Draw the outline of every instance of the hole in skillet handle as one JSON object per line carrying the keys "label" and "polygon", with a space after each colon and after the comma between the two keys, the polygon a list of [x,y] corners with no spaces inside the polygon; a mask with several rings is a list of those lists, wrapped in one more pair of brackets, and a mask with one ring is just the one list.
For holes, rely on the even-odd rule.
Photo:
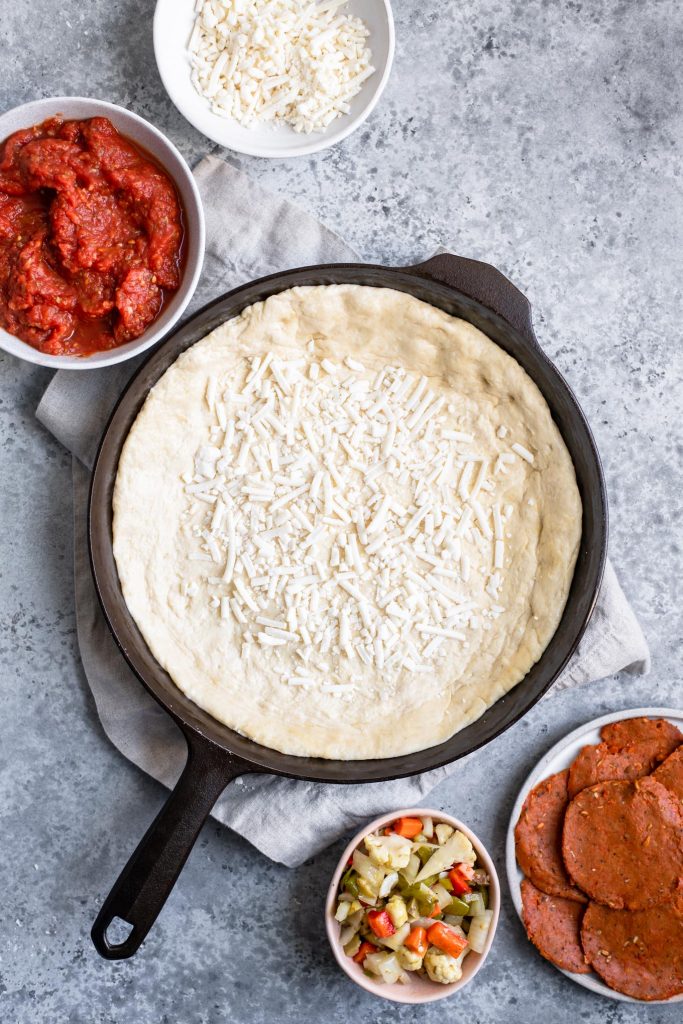
{"label": "hole in skillet handle", "polygon": [[107,943],[108,948],[113,949],[124,945],[134,930],[134,926],[129,922],[125,921],[121,918],[115,916],[110,923],[104,935],[105,942]]}
{"label": "hole in skillet handle", "polygon": [[444,252],[436,255],[420,264],[402,269],[410,273],[448,285],[503,317],[513,327],[534,347],[540,348],[533,329],[530,303],[523,293],[499,271],[489,264]]}
{"label": "hole in skillet handle", "polygon": [[99,954],[105,959],[116,960],[128,958],[136,952],[143,940],[135,934],[135,926],[121,917],[115,916],[107,922],[105,916],[103,908],[95,922],[91,934],[95,946]]}
{"label": "hole in skillet handle", "polygon": [[109,960],[125,959],[135,954],[146,937],[168,898],[207,817],[228,783],[239,776],[259,770],[188,728],[183,730],[188,744],[188,758],[176,786],[123,869],[105,901],[92,927],[91,938],[99,954]]}

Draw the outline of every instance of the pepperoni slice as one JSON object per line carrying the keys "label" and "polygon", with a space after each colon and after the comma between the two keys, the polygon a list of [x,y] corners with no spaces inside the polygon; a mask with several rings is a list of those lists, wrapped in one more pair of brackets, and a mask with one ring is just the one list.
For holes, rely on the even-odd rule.
{"label": "pepperoni slice", "polygon": [[543,956],[560,968],[575,973],[590,973],[590,967],[586,964],[580,941],[580,925],[585,908],[576,901],[546,894],[535,887],[528,879],[524,879],[521,884],[523,908],[523,921],[529,938]]}
{"label": "pepperoni slice", "polygon": [[659,782],[663,785],[681,801],[683,802],[683,745],[680,745],[659,767],[653,774],[652,778]]}
{"label": "pepperoni slice", "polygon": [[585,913],[581,928],[581,941],[587,960],[609,987],[634,998],[647,1001],[668,999],[683,992],[683,894],[678,894],[671,903],[640,911],[614,910],[591,902]]}
{"label": "pepperoni slice", "polygon": [[629,744],[621,748],[614,748],[604,742],[597,745],[584,747],[571,765],[569,770],[568,793],[570,800],[584,789],[600,782],[619,780],[634,780],[650,774],[658,765],[664,756],[661,745],[656,741],[646,740]]}
{"label": "pepperoni slice", "polygon": [[570,799],[583,789],[600,782],[622,779],[632,780],[648,775],[683,742],[683,736],[677,728],[666,720],[640,717],[607,724],[601,728],[601,743],[583,748],[570,768],[568,790]]}
{"label": "pepperoni slice", "polygon": [[564,865],[561,852],[561,840],[563,820],[568,801],[567,792],[567,771],[562,771],[543,780],[532,789],[525,800],[515,831],[516,857],[522,870],[539,890],[549,894],[584,903],[587,899],[571,882]]}
{"label": "pepperoni slice", "polygon": [[671,898],[683,884],[683,809],[676,797],[660,783],[650,777],[634,781],[611,781],[584,789],[570,802],[565,815],[562,842],[564,863],[572,880],[596,902],[618,909],[643,909]]}
{"label": "pepperoni slice", "polygon": [[666,750],[665,757],[683,742],[683,733],[675,726],[664,718],[652,719],[644,717],[638,717],[605,724],[601,729],[600,735],[602,740],[614,746],[623,746],[635,742],[659,740],[661,748]]}

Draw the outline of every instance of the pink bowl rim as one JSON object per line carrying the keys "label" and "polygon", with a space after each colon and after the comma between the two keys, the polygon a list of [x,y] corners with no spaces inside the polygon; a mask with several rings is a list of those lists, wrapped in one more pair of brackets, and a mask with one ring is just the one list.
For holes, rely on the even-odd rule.
{"label": "pink bowl rim", "polygon": [[[328,939],[338,965],[355,984],[374,995],[396,1003],[417,1005],[433,1002],[455,994],[471,982],[482,967],[487,958],[493,942],[498,923],[500,910],[500,884],[493,860],[481,840],[460,820],[441,810],[419,807],[413,807],[388,812],[372,820],[351,839],[341,856],[331,881],[325,903],[325,923]],[[335,898],[343,871],[349,858],[362,839],[371,832],[398,818],[409,817],[432,817],[436,823],[446,823],[463,832],[471,841],[477,853],[478,858],[490,876],[489,907],[494,911],[484,951],[480,954],[470,953],[465,964],[473,957],[477,957],[468,975],[449,985],[411,983],[391,985],[374,981],[363,972],[362,968],[345,955],[339,941],[339,925],[333,915]]]}

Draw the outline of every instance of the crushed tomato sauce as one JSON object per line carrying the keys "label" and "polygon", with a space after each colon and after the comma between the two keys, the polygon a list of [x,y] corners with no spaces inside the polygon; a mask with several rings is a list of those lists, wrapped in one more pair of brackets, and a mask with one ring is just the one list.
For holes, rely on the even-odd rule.
{"label": "crushed tomato sauce", "polygon": [[79,121],[54,117],[37,126],[17,131],[0,146],[0,326],[39,350],[54,355],[86,355],[118,346],[140,336],[159,314],[169,296],[179,287],[183,252],[183,223],[180,203],[172,180],[142,150],[120,134],[108,119],[100,117]]}

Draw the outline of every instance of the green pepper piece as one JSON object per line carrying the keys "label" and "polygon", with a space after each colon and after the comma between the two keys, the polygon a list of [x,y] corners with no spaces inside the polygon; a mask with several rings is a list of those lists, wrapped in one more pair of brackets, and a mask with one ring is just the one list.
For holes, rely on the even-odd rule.
{"label": "green pepper piece", "polygon": [[414,897],[408,900],[407,905],[407,910],[409,919],[412,920],[420,916],[418,902]]}
{"label": "green pepper piece", "polygon": [[416,899],[417,901],[421,916],[429,916],[438,902],[435,893],[423,882],[419,883],[415,883],[404,890],[403,895],[407,900]]}
{"label": "green pepper piece", "polygon": [[353,868],[349,868],[342,878],[341,883],[341,888],[345,890],[355,897],[359,896],[358,880],[358,876],[356,872]]}
{"label": "green pepper piece", "polygon": [[447,912],[455,916],[464,916],[468,914],[469,910],[469,904],[457,897],[454,897],[447,907]]}
{"label": "green pepper piece", "polygon": [[440,883],[447,891],[451,892],[453,889],[453,884],[447,876],[440,879]]}
{"label": "green pepper piece", "polygon": [[417,855],[421,863],[423,867],[431,857],[433,855],[434,851],[428,847],[422,846],[416,851]]}
{"label": "green pepper piece", "polygon": [[489,891],[488,886],[484,885],[477,886],[477,890],[482,896],[483,900],[485,909],[488,909],[489,901]]}

